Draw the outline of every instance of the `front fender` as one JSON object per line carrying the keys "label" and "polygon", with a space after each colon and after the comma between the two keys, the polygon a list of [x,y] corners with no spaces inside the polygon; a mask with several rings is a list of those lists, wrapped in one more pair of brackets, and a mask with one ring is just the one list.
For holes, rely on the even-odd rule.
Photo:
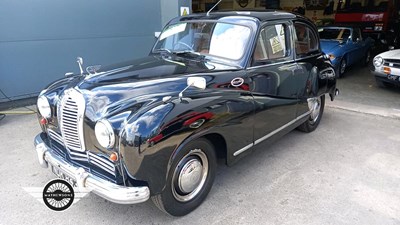
{"label": "front fender", "polygon": [[184,100],[175,99],[166,103],[160,102],[153,105],[143,110],[144,112],[130,118],[121,132],[120,154],[122,157],[122,162],[128,179],[133,185],[136,180],[146,181],[148,184],[153,195],[158,193],[164,188],[167,177],[169,165],[173,159],[173,155],[185,141],[207,130],[213,123],[217,117],[213,111],[204,106],[219,97],[210,96],[203,98]]}
{"label": "front fender", "polygon": [[[143,112],[129,119],[121,133],[120,153],[122,157],[122,162],[129,180],[133,185],[135,180],[146,181],[150,188],[152,195],[160,193],[165,186],[170,166],[174,160],[177,154],[187,142],[197,138],[210,135],[218,141],[223,142],[224,149],[232,149],[252,143],[253,134],[245,131],[253,128],[253,123],[248,121],[248,115],[254,112],[254,104],[252,98],[243,96],[238,92],[221,92],[209,90],[204,92],[193,95],[189,98],[185,98],[181,101],[176,98],[165,103],[161,102],[151,105],[146,109],[142,109]],[[233,129],[239,130],[232,134]],[[242,132],[250,133],[246,136]]]}

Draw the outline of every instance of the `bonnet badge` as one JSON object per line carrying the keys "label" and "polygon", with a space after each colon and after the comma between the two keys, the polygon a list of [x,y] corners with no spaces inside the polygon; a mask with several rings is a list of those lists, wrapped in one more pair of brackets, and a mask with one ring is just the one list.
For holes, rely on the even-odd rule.
{"label": "bonnet badge", "polygon": [[235,87],[239,87],[240,86],[244,83],[244,79],[239,77],[236,78],[235,78],[231,81],[231,85]]}

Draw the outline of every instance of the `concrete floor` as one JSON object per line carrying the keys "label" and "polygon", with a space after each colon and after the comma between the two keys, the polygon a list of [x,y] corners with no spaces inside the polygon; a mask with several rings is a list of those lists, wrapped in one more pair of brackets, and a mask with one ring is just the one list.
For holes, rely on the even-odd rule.
{"label": "concrete floor", "polygon": [[8,116],[0,122],[0,157],[2,161],[0,165],[0,224],[140,224],[310,224],[400,224],[400,120],[390,109],[400,109],[399,102],[400,90],[376,88],[371,76],[366,69],[354,68],[338,84],[342,94],[335,102],[328,104],[319,127],[315,132],[309,134],[293,131],[271,146],[259,145],[254,153],[246,157],[233,167],[219,166],[215,183],[207,199],[197,210],[182,218],[171,217],[158,210],[150,201],[136,205],[119,205],[111,203],[91,193],[65,212],[59,213],[50,210],[27,193],[22,187],[42,187],[54,177],[49,170],[42,169],[37,162],[32,142],[33,138],[40,130],[35,115],[15,116]]}
{"label": "concrete floor", "polygon": [[355,112],[368,113],[368,114],[377,115],[400,119],[400,88],[393,87],[383,88],[378,87],[375,81],[375,77],[370,72],[368,67],[363,67],[355,65],[346,72],[344,77],[337,80],[337,86],[340,90],[340,94],[334,102],[326,102],[331,107],[348,110]]}

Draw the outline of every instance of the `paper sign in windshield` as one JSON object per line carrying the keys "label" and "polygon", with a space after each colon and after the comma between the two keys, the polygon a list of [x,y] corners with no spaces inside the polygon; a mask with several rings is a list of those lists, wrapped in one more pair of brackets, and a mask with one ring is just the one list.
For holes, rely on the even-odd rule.
{"label": "paper sign in windshield", "polygon": [[270,39],[270,43],[272,48],[272,53],[274,54],[283,50],[282,45],[279,40],[278,36],[276,36]]}

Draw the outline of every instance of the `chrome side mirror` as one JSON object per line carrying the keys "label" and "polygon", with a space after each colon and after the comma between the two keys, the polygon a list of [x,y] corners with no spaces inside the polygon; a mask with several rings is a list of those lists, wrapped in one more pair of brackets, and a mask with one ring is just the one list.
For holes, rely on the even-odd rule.
{"label": "chrome side mirror", "polygon": [[203,90],[206,88],[206,82],[205,78],[201,77],[189,77],[187,80],[187,84],[188,86],[192,86]]}
{"label": "chrome side mirror", "polygon": [[183,94],[183,92],[187,90],[188,88],[192,86],[203,90],[206,88],[206,79],[202,77],[189,77],[187,80],[187,87],[180,92],[179,94],[179,98],[182,102]]}

